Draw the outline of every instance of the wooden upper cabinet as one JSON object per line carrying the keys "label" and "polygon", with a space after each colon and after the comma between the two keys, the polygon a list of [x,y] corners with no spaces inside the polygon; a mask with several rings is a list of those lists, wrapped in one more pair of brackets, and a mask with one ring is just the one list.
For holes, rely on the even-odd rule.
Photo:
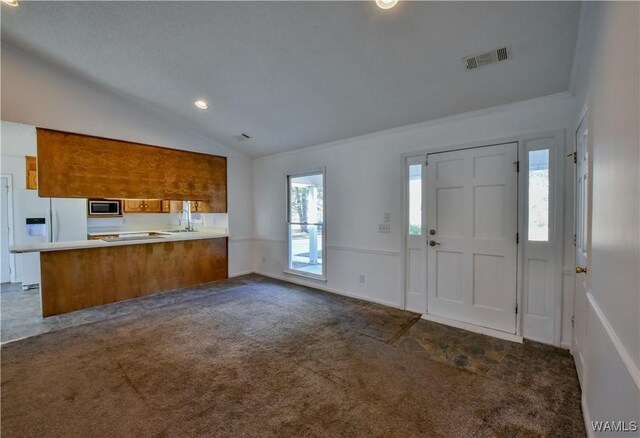
{"label": "wooden upper cabinet", "polygon": [[26,166],[26,189],[31,190],[37,190],[37,162],[36,157],[30,156],[25,156]]}
{"label": "wooden upper cabinet", "polygon": [[139,213],[143,212],[144,208],[144,200],[136,199],[126,199],[124,200],[123,201],[123,212],[128,213]]}
{"label": "wooden upper cabinet", "polygon": [[123,202],[123,209],[125,213],[162,213],[162,205],[164,201],[159,200],[137,199],[124,199]]}
{"label": "wooden upper cabinet", "polygon": [[[178,150],[38,128],[38,192],[41,197],[102,198],[114,198],[132,200],[201,200],[209,203],[211,212],[227,212],[227,174],[226,157]],[[162,211],[162,202],[159,201],[158,211]]]}
{"label": "wooden upper cabinet", "polygon": [[155,199],[157,200],[144,200],[145,204],[144,205],[144,211],[148,213],[161,213],[162,211],[162,202],[163,201]]}
{"label": "wooden upper cabinet", "polygon": [[204,213],[216,213],[215,207],[216,206],[211,203],[206,201],[191,201],[191,211],[193,212]]}

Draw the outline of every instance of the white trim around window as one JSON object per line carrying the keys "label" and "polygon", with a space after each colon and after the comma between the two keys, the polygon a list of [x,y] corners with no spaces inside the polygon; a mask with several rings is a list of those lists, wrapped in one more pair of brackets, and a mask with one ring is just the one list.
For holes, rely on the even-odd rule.
{"label": "white trim around window", "polygon": [[[299,172],[286,174],[286,217],[287,262],[284,273],[322,281],[326,281],[326,216],[326,176],[325,167]],[[292,180],[296,180],[300,183],[308,182],[312,192],[305,196],[305,214],[300,213],[292,213],[293,206],[292,189]],[[306,238],[302,236],[296,240],[292,238],[296,230],[299,235],[307,234]]]}

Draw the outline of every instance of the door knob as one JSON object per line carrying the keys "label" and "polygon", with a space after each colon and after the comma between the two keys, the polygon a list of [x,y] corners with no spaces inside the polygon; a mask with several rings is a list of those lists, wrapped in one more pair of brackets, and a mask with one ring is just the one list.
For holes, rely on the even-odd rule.
{"label": "door knob", "polygon": [[433,240],[432,239],[429,243],[429,245],[433,247],[437,245],[439,245],[441,244]]}
{"label": "door knob", "polygon": [[429,232],[430,235],[434,235],[436,234],[436,230],[434,229],[430,229]]}
{"label": "door knob", "polygon": [[587,267],[577,266],[576,267],[576,273],[579,274],[584,273],[582,274],[587,274]]}

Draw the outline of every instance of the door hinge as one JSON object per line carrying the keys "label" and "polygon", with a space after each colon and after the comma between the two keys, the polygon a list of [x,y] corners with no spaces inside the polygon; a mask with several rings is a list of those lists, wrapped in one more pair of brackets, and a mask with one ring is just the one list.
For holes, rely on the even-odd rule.
{"label": "door hinge", "polygon": [[515,314],[518,314],[518,304],[516,304],[515,309]]}
{"label": "door hinge", "polygon": [[516,233],[516,243],[519,244],[519,233]]}
{"label": "door hinge", "polygon": [[514,163],[516,170],[516,172],[520,173],[520,161],[515,161]]}
{"label": "door hinge", "polygon": [[573,157],[573,163],[576,164],[577,164],[577,152],[575,152],[568,154],[567,157]]}
{"label": "door hinge", "polygon": [[574,234],[573,239],[573,246],[576,247],[577,245],[577,236],[578,235]]}
{"label": "door hinge", "polygon": [[571,326],[574,327],[575,325],[575,316],[572,316],[571,319]]}

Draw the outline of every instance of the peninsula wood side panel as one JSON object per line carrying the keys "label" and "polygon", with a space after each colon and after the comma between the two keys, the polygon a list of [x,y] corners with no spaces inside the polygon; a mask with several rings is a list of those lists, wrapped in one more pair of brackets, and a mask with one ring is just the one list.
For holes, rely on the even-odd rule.
{"label": "peninsula wood side panel", "polygon": [[41,267],[41,291],[43,316],[50,316],[179,288],[187,287],[228,278],[227,238],[162,242],[119,246],[44,252],[40,253]]}
{"label": "peninsula wood side panel", "polygon": [[227,212],[227,180],[226,157],[179,150],[38,128],[37,132],[38,146],[38,188],[40,197],[101,198],[195,200],[206,201],[212,205],[212,212],[221,213]]}

